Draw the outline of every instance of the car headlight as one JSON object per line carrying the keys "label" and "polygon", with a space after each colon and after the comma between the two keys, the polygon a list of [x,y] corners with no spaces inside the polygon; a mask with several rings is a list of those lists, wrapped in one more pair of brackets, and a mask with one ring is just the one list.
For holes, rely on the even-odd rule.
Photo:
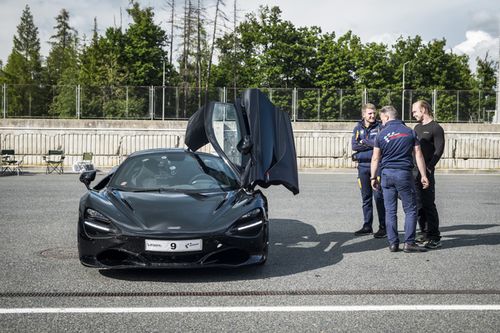
{"label": "car headlight", "polygon": [[235,234],[247,236],[251,236],[255,235],[259,233],[265,220],[264,212],[259,208],[257,208],[241,216],[233,225],[230,231]]}
{"label": "car headlight", "polygon": [[83,222],[85,231],[88,236],[92,237],[107,236],[115,234],[117,229],[112,225],[111,220],[101,213],[93,209],[87,208],[84,214],[84,220]]}

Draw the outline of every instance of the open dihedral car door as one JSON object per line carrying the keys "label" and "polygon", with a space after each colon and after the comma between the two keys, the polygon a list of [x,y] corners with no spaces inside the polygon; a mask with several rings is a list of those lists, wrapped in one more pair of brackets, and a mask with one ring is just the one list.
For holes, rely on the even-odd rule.
{"label": "open dihedral car door", "polygon": [[257,185],[266,188],[272,185],[283,185],[294,194],[299,193],[296,154],[291,123],[287,114],[277,109],[259,89],[248,89],[242,93],[242,99],[233,104],[212,102],[200,109],[190,118],[187,129],[185,143],[191,150],[195,151],[210,142],[219,155],[223,158],[240,177],[240,186],[253,188]]}

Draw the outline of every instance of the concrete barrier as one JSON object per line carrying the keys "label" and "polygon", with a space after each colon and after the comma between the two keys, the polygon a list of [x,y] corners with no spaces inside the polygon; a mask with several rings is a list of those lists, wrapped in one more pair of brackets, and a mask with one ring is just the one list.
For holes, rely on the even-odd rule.
{"label": "concrete barrier", "polygon": [[[65,166],[71,166],[82,158],[83,152],[89,151],[94,153],[94,164],[101,168],[108,168],[118,164],[127,156],[136,150],[164,147],[184,147],[184,135],[187,121],[134,121],[112,120],[62,120],[2,119],[0,123],[0,149],[15,149],[16,153],[24,156],[24,165],[33,166],[43,166],[43,156],[51,149],[63,149],[66,155]],[[350,160],[352,152],[350,143],[354,122],[330,123],[313,123],[302,122],[293,124],[299,169],[318,168],[324,169],[337,168],[353,168],[356,164]],[[437,169],[467,169],[500,170],[500,125],[484,124],[442,124],[446,134],[446,149]]]}

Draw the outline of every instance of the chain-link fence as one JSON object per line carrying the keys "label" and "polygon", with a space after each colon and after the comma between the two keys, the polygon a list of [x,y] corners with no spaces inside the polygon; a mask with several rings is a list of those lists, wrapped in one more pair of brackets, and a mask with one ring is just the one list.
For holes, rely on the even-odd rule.
{"label": "chain-link fence", "polygon": [[[187,119],[208,100],[231,102],[240,96],[244,88],[209,88],[208,93],[203,89],[189,87],[127,86],[79,86],[5,85],[1,86],[0,103],[3,118],[65,118],[88,119],[148,119],[152,120]],[[412,103],[420,99],[425,99],[432,104],[436,119],[442,122],[466,122],[489,123],[494,117],[496,105],[496,92],[472,90],[463,91],[423,90],[373,90],[282,88],[261,88],[276,106],[288,113],[293,121],[350,121],[360,119],[361,106],[369,101],[379,107],[390,104],[399,110],[404,121],[412,121],[411,112]]]}

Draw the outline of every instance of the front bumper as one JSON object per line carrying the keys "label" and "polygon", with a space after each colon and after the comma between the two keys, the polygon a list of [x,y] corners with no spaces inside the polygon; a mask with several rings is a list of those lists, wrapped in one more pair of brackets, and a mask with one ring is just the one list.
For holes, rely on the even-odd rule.
{"label": "front bumper", "polygon": [[[267,259],[268,237],[268,221],[264,221],[260,230],[253,235],[240,236],[224,233],[217,235],[192,234],[188,235],[173,234],[162,238],[155,237],[131,235],[122,235],[105,238],[91,238],[85,232],[80,221],[78,231],[78,245],[80,261],[84,265],[89,267],[118,269],[135,268],[187,268],[210,267],[236,267],[262,263]],[[158,252],[145,250],[145,239],[174,239],[178,240],[185,239],[202,239],[203,245],[201,251],[191,252]]]}

